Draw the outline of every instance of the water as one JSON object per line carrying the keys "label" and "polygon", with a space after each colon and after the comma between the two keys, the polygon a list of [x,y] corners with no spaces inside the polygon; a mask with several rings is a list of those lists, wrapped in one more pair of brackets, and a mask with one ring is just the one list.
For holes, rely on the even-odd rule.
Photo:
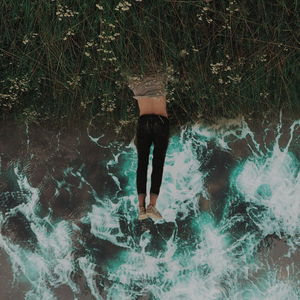
{"label": "water", "polygon": [[[149,219],[142,222],[137,221],[136,169],[137,165],[137,153],[133,141],[126,143],[116,140],[96,127],[56,131],[43,127],[19,127],[14,124],[0,126],[0,194],[1,206],[0,217],[1,273],[0,299],[199,299],[300,299],[299,285],[300,243],[300,177],[299,146],[300,120],[282,119],[280,115],[277,120],[221,120],[213,126],[199,124],[183,127],[178,135],[171,135],[167,153],[161,190],[157,204],[166,221],[154,222]],[[147,191],[149,192],[152,167],[152,147],[149,161]]]}

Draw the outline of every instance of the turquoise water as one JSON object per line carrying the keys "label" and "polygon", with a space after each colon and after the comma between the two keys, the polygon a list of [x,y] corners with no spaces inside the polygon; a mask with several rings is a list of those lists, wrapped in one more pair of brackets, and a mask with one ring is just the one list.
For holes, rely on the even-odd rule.
{"label": "turquoise water", "polygon": [[[157,206],[164,217],[163,221],[154,222],[150,219],[141,222],[137,220],[136,170],[137,166],[137,153],[133,140],[127,144],[110,139],[101,133],[101,129],[94,130],[90,128],[56,132],[43,128],[2,128],[0,138],[0,198],[2,202],[0,216],[1,235],[0,239],[1,251],[0,262],[6,272],[1,275],[1,298],[13,297],[28,299],[234,299],[299,299],[300,229],[300,179],[299,144],[300,120],[282,120],[280,115],[277,120],[270,121],[237,119],[233,120],[220,120],[217,124],[209,126],[201,123],[181,128],[180,134],[171,136],[166,158],[162,185]],[[151,150],[148,171],[147,191],[150,190],[152,154]]]}

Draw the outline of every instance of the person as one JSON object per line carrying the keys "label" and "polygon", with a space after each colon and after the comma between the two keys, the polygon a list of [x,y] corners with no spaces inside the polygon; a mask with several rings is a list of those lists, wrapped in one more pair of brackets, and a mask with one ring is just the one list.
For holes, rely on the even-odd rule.
{"label": "person", "polygon": [[[156,204],[159,193],[162,180],[165,158],[169,142],[169,120],[167,110],[166,92],[165,87],[167,78],[165,74],[159,73],[142,76],[128,77],[128,85],[135,95],[132,97],[138,101],[139,111],[139,116],[136,129],[136,144],[138,155],[138,160],[136,176],[136,182],[139,208],[138,219],[141,220],[151,217],[153,219],[162,219],[163,217],[156,207]],[[147,173],[151,143],[154,145],[152,167],[150,197],[150,202],[146,208],[146,191]]]}

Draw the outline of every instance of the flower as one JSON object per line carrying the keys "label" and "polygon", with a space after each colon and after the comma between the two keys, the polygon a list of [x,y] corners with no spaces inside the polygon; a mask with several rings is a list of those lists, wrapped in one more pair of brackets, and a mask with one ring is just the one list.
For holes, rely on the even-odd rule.
{"label": "flower", "polygon": [[179,56],[183,57],[189,54],[189,52],[185,49],[184,49],[179,52]]}
{"label": "flower", "polygon": [[96,6],[99,10],[103,11],[101,10],[105,10],[104,9],[102,5],[96,4]]}

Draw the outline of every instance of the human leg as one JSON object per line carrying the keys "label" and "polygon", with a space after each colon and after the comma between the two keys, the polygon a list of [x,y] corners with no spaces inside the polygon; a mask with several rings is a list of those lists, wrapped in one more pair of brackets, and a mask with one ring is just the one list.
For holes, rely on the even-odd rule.
{"label": "human leg", "polygon": [[149,132],[149,127],[147,123],[147,120],[143,120],[139,119],[137,127],[136,136],[136,144],[138,155],[138,162],[136,176],[136,183],[139,203],[139,207],[145,207],[146,190],[147,176],[147,172],[149,160],[150,149],[152,142],[151,136],[151,132]]}
{"label": "human leg", "polygon": [[165,160],[166,153],[169,141],[169,122],[167,118],[161,118],[159,115],[154,124],[153,123],[154,130],[153,134],[154,134],[153,140],[154,146],[153,154],[152,169],[151,180],[150,199],[150,203],[155,207],[159,193],[162,180],[164,164]]}
{"label": "human leg", "polygon": [[137,195],[139,196],[138,197],[139,207],[145,207],[145,205],[146,193],[141,193]]}
{"label": "human leg", "polygon": [[154,206],[156,205],[157,197],[158,199],[158,194],[154,193],[150,193],[150,202],[149,203]]}

